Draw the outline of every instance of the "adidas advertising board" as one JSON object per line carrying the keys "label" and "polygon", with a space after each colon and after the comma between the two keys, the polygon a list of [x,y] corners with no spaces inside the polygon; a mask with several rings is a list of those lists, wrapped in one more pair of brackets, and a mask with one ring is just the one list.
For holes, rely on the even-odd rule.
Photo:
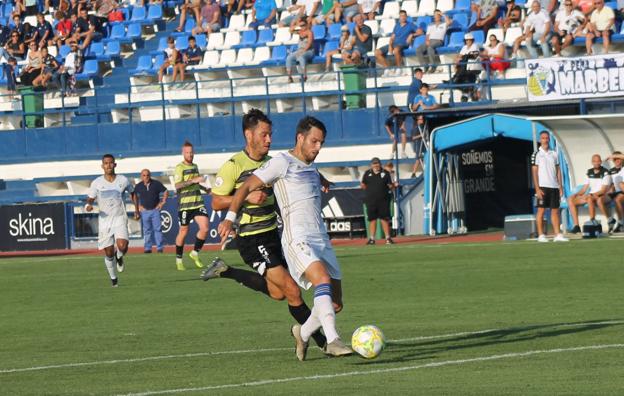
{"label": "adidas advertising board", "polygon": [[0,251],[18,251],[67,249],[67,234],[65,218],[65,205],[61,203],[48,204],[14,205],[0,207]]}

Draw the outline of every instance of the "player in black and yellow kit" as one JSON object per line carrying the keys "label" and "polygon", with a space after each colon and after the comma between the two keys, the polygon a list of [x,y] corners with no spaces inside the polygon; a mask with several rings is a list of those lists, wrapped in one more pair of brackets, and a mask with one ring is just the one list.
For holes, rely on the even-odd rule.
{"label": "player in black and yellow kit", "polygon": [[199,229],[197,233],[193,251],[189,253],[190,258],[194,261],[197,267],[202,268],[203,266],[199,258],[198,252],[202,249],[208,232],[209,224],[209,219],[202,195],[202,190],[210,191],[204,183],[204,179],[199,173],[197,165],[193,163],[194,155],[193,145],[187,141],[182,146],[183,161],[176,166],[174,178],[176,190],[178,194],[179,201],[178,218],[180,226],[179,231],[176,237],[176,265],[178,270],[185,270],[183,263],[183,248],[189,225],[193,220],[198,225]]}
{"label": "player in black and yellow kit", "polygon": [[[271,186],[265,186],[260,190],[254,191],[249,194],[241,211],[237,240],[237,247],[242,258],[255,272],[228,266],[222,259],[218,258],[203,272],[202,279],[207,280],[219,277],[232,279],[253,290],[261,292],[276,300],[287,299],[291,315],[300,323],[304,323],[310,315],[310,310],[302,299],[300,290],[288,271],[287,264],[282,252],[281,242],[277,227],[277,214],[275,208],[275,199]],[[219,170],[212,191],[212,210],[223,210],[229,207],[236,189],[258,168],[269,160],[268,152],[271,144],[272,122],[261,110],[253,109],[243,116],[242,125],[246,143],[245,149],[231,157]],[[326,340],[322,333],[318,332],[312,335],[319,346],[324,347]]]}

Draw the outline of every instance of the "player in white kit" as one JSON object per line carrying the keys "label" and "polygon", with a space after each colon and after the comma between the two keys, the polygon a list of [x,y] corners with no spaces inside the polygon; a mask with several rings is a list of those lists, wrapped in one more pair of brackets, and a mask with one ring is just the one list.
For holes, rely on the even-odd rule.
{"label": "player in white kit", "polygon": [[303,325],[296,325],[291,329],[296,341],[296,355],[299,360],[304,360],[307,351],[308,341],[312,333],[322,327],[327,339],[326,354],[340,356],[351,354],[352,350],[344,345],[337,332],[335,322],[335,313],[342,310],[341,271],[329,239],[321,213],[321,176],[312,164],[319,152],[325,139],[326,129],[322,122],[313,117],[306,116],[297,124],[295,148],[286,153],[279,153],[254,172],[238,190],[234,196],[225,219],[219,226],[220,234],[224,241],[229,234],[238,212],[248,194],[267,185],[272,185],[280,208],[284,226],[282,234],[282,247],[291,275],[298,284],[305,289],[314,288],[314,305],[311,315]]}
{"label": "player in white kit", "polygon": [[85,210],[90,213],[93,209],[93,203],[97,201],[99,208],[98,226],[99,230],[98,241],[98,250],[104,250],[106,267],[110,276],[113,287],[117,287],[118,281],[115,264],[119,273],[124,271],[123,255],[128,251],[128,219],[123,198],[125,192],[130,194],[136,208],[138,208],[138,203],[133,186],[124,175],[115,175],[116,162],[112,154],[105,154],[102,158],[102,167],[104,174],[93,181],[89,189]]}

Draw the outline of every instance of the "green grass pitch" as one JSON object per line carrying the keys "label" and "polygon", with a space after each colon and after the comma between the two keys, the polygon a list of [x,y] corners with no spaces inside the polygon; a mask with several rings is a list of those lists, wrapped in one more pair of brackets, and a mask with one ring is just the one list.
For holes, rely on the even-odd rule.
{"label": "green grass pitch", "polygon": [[[170,394],[320,394],[522,395],[533,394],[601,395],[624,393],[624,324],[624,242],[619,239],[540,244],[530,242],[467,244],[370,246],[336,248],[342,266],[345,310],[337,316],[339,331],[347,342],[355,328],[366,323],[378,325],[390,341],[380,358],[368,361],[356,356],[329,359],[312,347],[305,362],[296,361],[289,329],[292,322],[285,302],[276,302],[222,278],[202,283],[197,269],[177,272],[172,255],[128,255],[118,289],[112,289],[101,256],[0,259],[0,395],[67,395]],[[236,252],[224,252],[223,257],[232,263],[240,261]],[[204,262],[209,262],[213,252],[203,252]]]}

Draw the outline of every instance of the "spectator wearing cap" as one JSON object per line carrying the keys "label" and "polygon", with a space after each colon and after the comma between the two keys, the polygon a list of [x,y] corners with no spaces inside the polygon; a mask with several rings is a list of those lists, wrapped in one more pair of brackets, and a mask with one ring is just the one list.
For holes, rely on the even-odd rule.
{"label": "spectator wearing cap", "polygon": [[[444,44],[444,42],[447,30],[452,21],[448,16],[442,14],[441,10],[435,10],[433,23],[429,24],[426,31],[426,38],[424,43],[418,46],[416,50],[416,55],[418,60],[418,64],[422,67],[428,68],[428,72],[434,72],[436,69],[436,49]],[[428,65],[425,59],[425,54],[428,58]],[[444,22],[442,19],[444,16]]]}
{"label": "spectator wearing cap", "polygon": [[472,9],[477,15],[477,19],[473,25],[469,27],[469,31],[480,30],[487,31],[496,24],[497,20],[498,12],[499,7],[496,0],[481,0],[472,4]]}
{"label": "spectator wearing cap", "polygon": [[552,33],[552,26],[550,17],[546,10],[542,9],[540,2],[536,0],[531,5],[531,12],[524,21],[524,38],[526,46],[531,58],[538,58],[538,54],[536,46],[541,46],[543,57],[548,57],[551,55],[550,44]]}
{"label": "spectator wearing cap", "polygon": [[386,130],[392,142],[392,147],[391,158],[394,158],[397,148],[397,137],[395,133],[395,125],[398,125],[398,129],[397,133],[400,133],[401,137],[401,142],[402,148],[401,155],[402,159],[407,157],[406,153],[407,137],[406,129],[405,124],[405,116],[400,116],[401,110],[398,106],[394,105],[390,105],[388,109],[389,113],[384,124]]}
{"label": "spectator wearing cap", "polygon": [[331,71],[332,59],[334,55],[348,53],[353,50],[354,42],[354,38],[349,31],[348,26],[345,25],[341,27],[341,35],[338,49],[327,52],[326,57],[325,68],[325,72]]}
{"label": "spectator wearing cap", "polygon": [[151,173],[149,169],[143,169],[141,172],[141,182],[137,183],[135,187],[135,192],[138,197],[139,206],[138,210],[140,214],[144,236],[144,253],[151,253],[154,243],[159,253],[163,253],[163,237],[161,227],[161,218],[160,213],[168,198],[168,192],[162,183],[157,180],[151,178]]}
{"label": "spectator wearing cap", "polygon": [[390,213],[391,195],[394,186],[389,172],[383,170],[379,158],[375,157],[371,161],[371,168],[364,173],[361,183],[361,187],[364,191],[364,202],[366,206],[367,217],[369,222],[369,234],[368,245],[374,245],[377,228],[377,220],[381,220],[382,229],[386,238],[386,244],[394,244],[390,232],[390,221],[391,217]]}
{"label": "spectator wearing cap", "polygon": [[477,101],[477,94],[474,86],[467,84],[474,84],[482,69],[481,62],[476,60],[480,58],[480,52],[479,47],[475,44],[473,34],[469,32],[464,35],[465,44],[461,49],[456,59],[455,74],[451,81],[456,84],[464,84],[464,86],[459,89],[462,91],[462,96],[461,101],[464,102],[468,101],[468,95],[472,97],[473,101]]}
{"label": "spectator wearing cap", "polygon": [[585,42],[587,55],[593,55],[592,45],[595,38],[603,38],[603,53],[607,54],[609,51],[611,34],[615,23],[615,14],[612,8],[605,5],[604,0],[594,0],[594,5],[595,9],[592,13],[587,28],[586,40]]}
{"label": "spectator wearing cap", "polygon": [[384,68],[388,67],[388,63],[386,57],[389,53],[395,56],[395,63],[397,67],[402,66],[402,60],[403,52],[411,43],[415,37],[423,34],[422,30],[418,28],[412,23],[408,21],[406,11],[402,10],[399,16],[399,22],[395,26],[388,45],[378,48],[375,52],[375,56],[378,64]]}
{"label": "spectator wearing cap", "polygon": [[256,0],[253,7],[252,12],[252,21],[249,25],[249,28],[254,29],[258,29],[258,27],[263,26],[266,28],[270,28],[272,24],[276,23],[277,7],[275,0]]}
{"label": "spectator wearing cap", "polygon": [[370,50],[372,52],[373,36],[371,28],[364,23],[364,19],[362,15],[356,15],[354,18],[355,25],[354,26],[354,37],[355,41],[353,50],[350,52],[343,52],[342,57],[345,64],[360,64]]}

